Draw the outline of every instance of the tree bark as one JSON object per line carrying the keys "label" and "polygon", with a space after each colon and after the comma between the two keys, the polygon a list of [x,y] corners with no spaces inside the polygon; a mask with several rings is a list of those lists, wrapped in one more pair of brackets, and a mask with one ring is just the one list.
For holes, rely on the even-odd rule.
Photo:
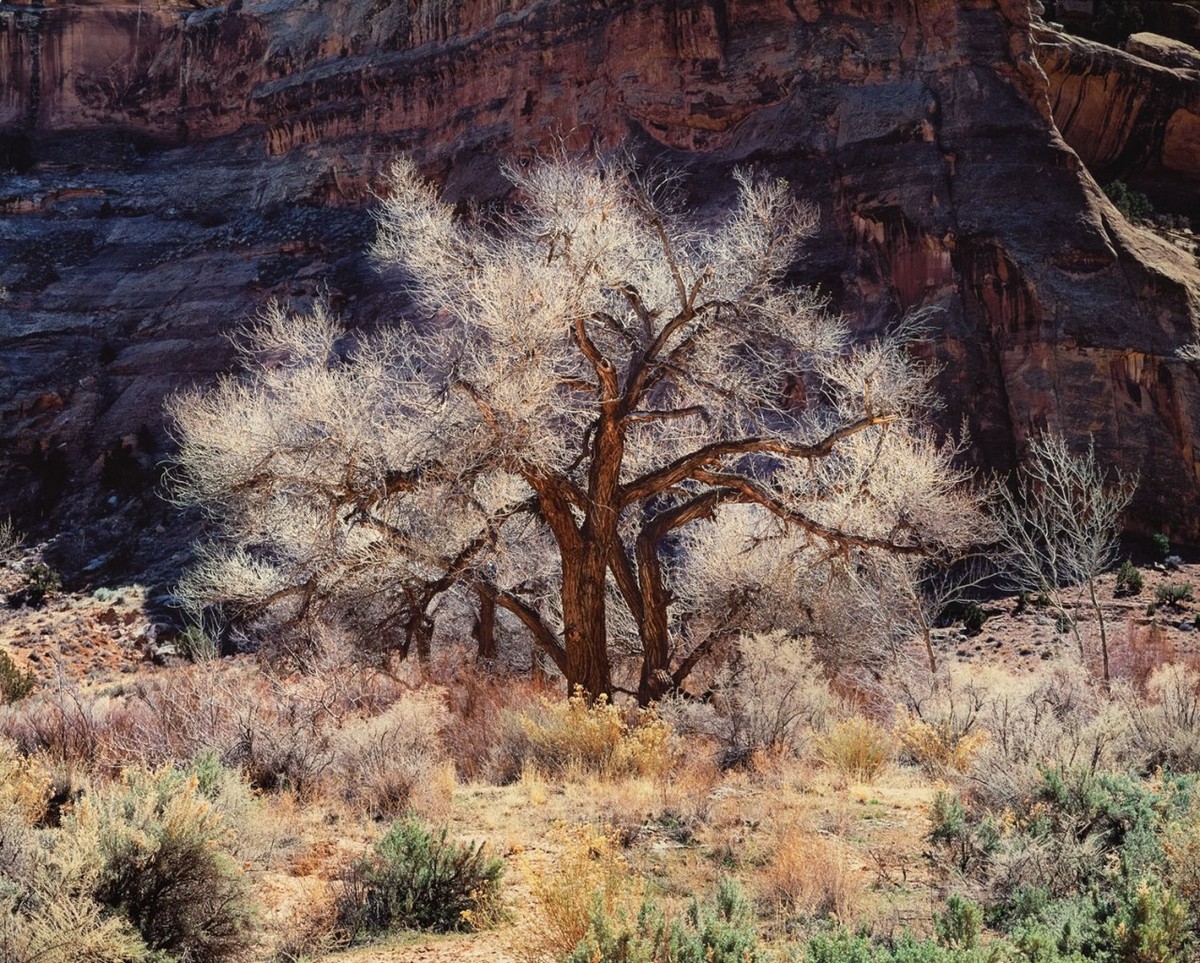
{"label": "tree bark", "polygon": [[608,657],[605,596],[605,575],[607,567],[607,549],[594,545],[587,545],[579,557],[563,560],[562,604],[566,658],[565,672],[568,695],[580,686],[589,700],[612,695],[611,669]]}
{"label": "tree bark", "polygon": [[497,658],[497,649],[495,635],[496,604],[494,595],[480,588],[478,592],[480,604],[478,615],[473,627],[473,635],[477,644],[477,658],[481,660],[491,660]]}

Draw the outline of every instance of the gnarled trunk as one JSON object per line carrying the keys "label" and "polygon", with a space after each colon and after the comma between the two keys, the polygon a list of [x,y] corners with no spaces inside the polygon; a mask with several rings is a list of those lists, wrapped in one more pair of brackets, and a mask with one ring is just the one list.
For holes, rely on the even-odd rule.
{"label": "gnarled trunk", "polygon": [[607,552],[602,546],[587,545],[578,557],[563,558],[562,603],[566,660],[565,672],[568,692],[572,693],[580,686],[590,700],[600,696],[611,697],[612,691],[611,673],[607,645],[605,583]]}

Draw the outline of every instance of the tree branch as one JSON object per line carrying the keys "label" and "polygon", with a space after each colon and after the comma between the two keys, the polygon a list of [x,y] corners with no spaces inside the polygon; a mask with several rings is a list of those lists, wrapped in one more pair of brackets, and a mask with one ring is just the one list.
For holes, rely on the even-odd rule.
{"label": "tree branch", "polygon": [[721,459],[732,456],[759,453],[780,455],[795,458],[815,458],[828,456],[838,442],[869,428],[889,423],[894,420],[894,416],[866,417],[833,431],[818,443],[811,445],[793,445],[770,438],[752,438],[712,443],[678,459],[662,468],[644,475],[621,488],[621,506],[625,507],[634,502],[658,493],[684,480],[696,477],[696,473],[706,467],[719,464]]}

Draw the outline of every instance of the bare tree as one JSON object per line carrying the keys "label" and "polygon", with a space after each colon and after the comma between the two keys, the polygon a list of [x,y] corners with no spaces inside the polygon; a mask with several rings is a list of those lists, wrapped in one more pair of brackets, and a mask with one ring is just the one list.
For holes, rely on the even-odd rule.
{"label": "bare tree", "polygon": [[[303,318],[274,307],[246,338],[247,374],[171,404],[181,451],[174,481],[178,498],[204,507],[221,531],[180,590],[197,604],[230,605],[283,631],[317,620],[402,652],[424,643],[445,613],[478,610],[479,598],[521,624],[567,679],[594,695],[613,692],[613,661],[629,653],[637,666],[636,694],[646,702],[678,686],[710,650],[742,631],[790,628],[802,617],[806,590],[874,553],[927,557],[969,543],[978,521],[978,501],[921,421],[929,401],[926,372],[905,350],[911,328],[857,347],[815,293],[779,284],[815,221],[783,182],[737,174],[737,197],[725,215],[700,222],[675,208],[671,180],[644,181],[623,163],[584,164],[561,159],[511,173],[520,203],[507,216],[458,218],[406,160],[395,164],[381,209],[374,257],[403,271],[419,317],[368,338],[346,339],[322,307]],[[492,617],[485,610],[474,632],[486,634]]]}
{"label": "bare tree", "polygon": [[1086,657],[1084,640],[1076,614],[1085,593],[1098,625],[1103,678],[1107,682],[1110,677],[1106,624],[1097,591],[1097,578],[1116,561],[1121,517],[1136,489],[1137,479],[1119,473],[1112,481],[1097,462],[1092,444],[1081,455],[1072,454],[1065,438],[1050,432],[1032,440],[1028,461],[1019,472],[1015,486],[997,489],[996,512],[1000,536],[998,564],[1003,578],[1016,590],[1040,593],[1050,599],[1060,621],[1071,626],[1082,658]]}

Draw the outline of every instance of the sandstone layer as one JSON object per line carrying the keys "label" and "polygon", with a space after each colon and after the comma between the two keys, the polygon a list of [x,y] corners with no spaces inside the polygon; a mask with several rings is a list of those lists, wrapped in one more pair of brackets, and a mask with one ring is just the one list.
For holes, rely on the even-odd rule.
{"label": "sandstone layer", "polygon": [[503,195],[502,161],[518,162],[560,140],[580,149],[631,143],[641,155],[687,168],[689,200],[702,206],[723,203],[735,164],[759,165],[789,178],[820,208],[823,227],[796,268],[795,280],[820,285],[866,336],[921,306],[936,308],[928,353],[943,364],[944,424],[968,423],[980,464],[1006,469],[1018,458],[1031,432],[1056,427],[1081,442],[1091,435],[1104,462],[1143,474],[1134,520],[1146,530],[1167,527],[1177,539],[1200,537],[1196,426],[1200,419],[1200,379],[1175,351],[1192,340],[1200,308],[1200,275],[1192,257],[1123,221],[1055,127],[1051,97],[1025,0],[615,0],[383,2],[379,0],[235,0],[226,7],[200,11],[132,2],[0,7],[0,150],[11,171],[0,181],[0,283],[11,291],[0,312],[0,476],[6,509],[77,534],[56,544],[61,560],[92,578],[146,562],[170,533],[144,528],[148,515],[172,522],[150,493],[156,460],[168,448],[160,402],[171,389],[211,379],[231,364],[225,336],[271,295],[302,302],[324,290],[352,326],[380,323],[403,308],[393,280],[377,275],[365,258],[372,187],[396,151],[408,151],[457,198]]}
{"label": "sandstone layer", "polygon": [[1200,70],[1183,65],[1193,59],[1200,66],[1200,50],[1150,35],[1136,35],[1129,40],[1125,51],[1047,30],[1039,30],[1038,57],[1048,76],[1050,104],[1056,121],[1065,139],[1102,183],[1116,179],[1128,180],[1147,190],[1162,207],[1200,217]]}

